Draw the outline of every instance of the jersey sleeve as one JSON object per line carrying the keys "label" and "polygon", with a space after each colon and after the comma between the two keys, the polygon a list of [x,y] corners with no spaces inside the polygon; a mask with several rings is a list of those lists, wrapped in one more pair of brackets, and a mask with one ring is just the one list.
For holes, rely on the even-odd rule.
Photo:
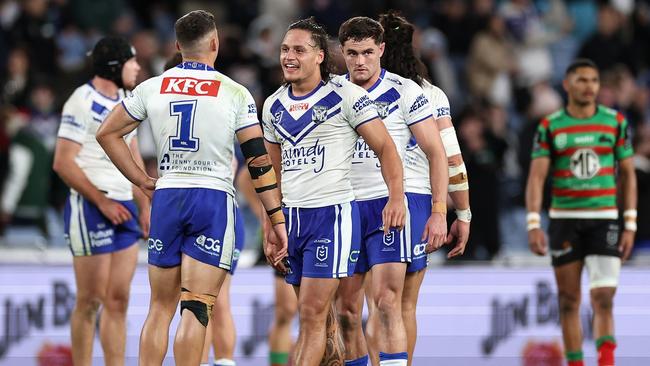
{"label": "jersey sleeve", "polygon": [[423,89],[416,83],[410,80],[406,80],[402,89],[402,95],[400,99],[401,103],[400,107],[403,111],[406,124],[410,126],[422,121],[430,117],[432,117],[431,104]]}
{"label": "jersey sleeve", "polygon": [[534,138],[532,151],[531,156],[532,159],[543,157],[550,157],[550,140],[549,121],[545,117],[539,124]]}
{"label": "jersey sleeve", "polygon": [[243,129],[259,124],[256,105],[253,97],[249,91],[246,88],[242,87],[242,91],[243,95],[241,106],[237,112],[237,117],[235,129],[236,132]]}
{"label": "jersey sleeve", "polygon": [[449,100],[445,93],[441,89],[434,86],[431,86],[429,94],[430,101],[433,112],[433,116],[435,120],[445,117],[451,117],[450,106]]}
{"label": "jersey sleeve", "polygon": [[148,84],[149,83],[145,82],[137,86],[132,92],[129,96],[122,100],[122,104],[124,108],[130,117],[137,121],[141,122],[147,118],[147,113],[145,101],[145,89]]}
{"label": "jersey sleeve", "polygon": [[617,139],[615,149],[615,155],[617,160],[622,160],[629,157],[633,156],[633,150],[630,131],[628,122],[622,114],[618,112],[617,117],[618,126]]}
{"label": "jersey sleeve", "polygon": [[86,136],[87,122],[87,116],[89,112],[84,109],[85,104],[83,99],[79,93],[75,92],[66,102],[63,107],[58,135],[59,137],[73,141],[82,144]]}
{"label": "jersey sleeve", "polygon": [[278,140],[274,131],[273,122],[273,116],[271,112],[272,97],[268,97],[265,101],[262,112],[262,124],[264,137],[266,141],[276,144],[280,143]]}
{"label": "jersey sleeve", "polygon": [[343,112],[346,117],[347,122],[356,130],[359,126],[376,118],[379,118],[378,112],[376,106],[370,98],[367,92],[362,88],[349,82],[345,82],[343,85],[346,94],[343,100]]}

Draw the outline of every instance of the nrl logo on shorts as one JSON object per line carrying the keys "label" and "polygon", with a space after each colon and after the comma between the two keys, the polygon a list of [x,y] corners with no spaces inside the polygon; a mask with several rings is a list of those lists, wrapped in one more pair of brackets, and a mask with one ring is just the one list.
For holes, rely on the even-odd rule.
{"label": "nrl logo on shorts", "polygon": [[324,245],[320,245],[319,247],[318,245],[316,252],[316,256],[319,261],[323,262],[327,259],[328,255],[328,247]]}
{"label": "nrl logo on shorts", "polygon": [[320,124],[326,121],[327,117],[327,112],[328,108],[327,106],[315,105],[312,109],[312,122],[317,123],[315,124]]}
{"label": "nrl logo on shorts", "polygon": [[387,117],[389,113],[389,107],[390,103],[388,102],[378,102],[380,101],[376,102],[375,103],[380,118],[383,119]]}
{"label": "nrl logo on shorts", "polygon": [[391,246],[394,242],[395,237],[395,233],[393,232],[389,232],[388,234],[384,234],[383,239],[383,241],[384,245],[389,246]]}

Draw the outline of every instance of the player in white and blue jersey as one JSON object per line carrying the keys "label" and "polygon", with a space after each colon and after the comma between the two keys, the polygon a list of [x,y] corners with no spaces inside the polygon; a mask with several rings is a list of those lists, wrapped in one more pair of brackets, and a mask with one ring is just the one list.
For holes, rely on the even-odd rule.
{"label": "player in white and blue jersey", "polygon": [[[120,364],[124,362],[126,333],[126,311],[128,304],[130,285],[137,259],[137,241],[147,232],[149,223],[149,203],[147,197],[127,180],[110,161],[95,140],[95,133],[109,112],[125,96],[125,91],[134,87],[139,67],[135,59],[133,49],[123,38],[106,37],[100,40],[95,46],[92,53],[94,76],[89,82],[77,88],[64,104],[55,152],[53,168],[70,188],[70,194],[64,208],[64,225],[65,237],[73,256],[77,293],[74,309],[71,316],[72,357],[75,364],[90,364],[98,307],[102,306],[99,331],[105,359],[108,364]],[[141,159],[134,134],[130,134],[124,139],[140,163]]]}
{"label": "player in white and blue jersey", "polygon": [[[291,24],[281,46],[280,60],[286,84],[265,101],[263,112],[264,129],[272,160],[281,174],[282,192],[289,235],[289,272],[286,277],[287,282],[294,285],[298,294],[300,328],[295,361],[296,365],[319,365],[325,352],[326,323],[333,324],[332,303],[340,279],[352,275],[358,258],[360,240],[359,213],[351,182],[351,162],[357,139],[360,134],[381,163],[381,171],[388,187],[388,198],[384,203],[381,225],[385,232],[404,225],[405,209],[403,190],[403,170],[397,149],[380,119],[374,104],[363,89],[342,78],[329,78],[327,39],[325,31],[310,18]],[[329,364],[336,355],[325,353],[325,364]]]}
{"label": "player in white and blue jersey", "polygon": [[[430,83],[427,79],[425,66],[415,55],[412,43],[414,26],[396,12],[390,12],[380,16],[379,20],[384,28],[385,51],[381,59],[382,66],[389,70],[413,81],[422,86],[430,102],[435,121],[438,126],[446,154],[449,180],[448,191],[455,208],[457,219],[452,223],[450,231],[445,243],[453,247],[446,256],[450,258],[463,255],[469,234],[471,216],[467,173],[451,119],[449,102],[444,92]],[[411,214],[412,232],[417,234],[426,223],[425,217],[431,209],[431,188],[428,177],[429,166],[425,154],[418,144],[419,140],[412,139],[408,144],[405,162],[405,186]],[[419,291],[425,272],[427,257],[423,242],[417,241],[417,236],[413,236],[413,259],[407,270],[405,288],[402,298],[402,312],[407,334],[410,366],[417,337],[416,310]]]}
{"label": "player in white and blue jersey", "polygon": [[[151,296],[149,313],[142,332],[140,347],[140,364],[161,364],[166,353],[169,326],[180,296],[181,319],[174,343],[174,356],[177,365],[199,365],[207,325],[215,299],[233,261],[235,212],[233,180],[231,166],[235,136],[239,140],[253,183],[271,220],[274,233],[279,237],[278,246],[268,250],[271,263],[284,270],[281,260],[286,254],[286,233],[274,171],[264,145],[253,98],[245,88],[212,68],[217,56],[219,44],[214,16],[206,11],[196,10],[185,15],[175,22],[177,45],[182,55],[183,63],[140,84],[129,97],[114,109],[97,133],[97,139],[111,159],[127,178],[150,193],[154,188],[149,243],[149,273]],[[151,179],[134,161],[124,143],[123,136],[131,132],[147,117],[150,121],[159,161],[159,180]]]}
{"label": "player in white and blue jersey", "polygon": [[434,248],[441,246],[446,235],[445,201],[447,180],[446,163],[443,146],[433,119],[429,102],[421,87],[412,81],[381,68],[380,58],[384,50],[382,26],[376,21],[366,17],[355,17],[344,22],[339,29],[339,37],[350,80],[366,89],[377,108],[382,119],[403,158],[406,152],[406,146],[412,134],[418,138],[426,155],[427,168],[431,167],[430,181],[435,190],[433,212],[431,207],[424,218],[427,225],[417,229],[418,233],[412,232],[410,217],[402,231],[392,231],[387,235],[381,231],[381,205],[386,199],[386,188],[382,181],[377,159],[366,147],[363,139],[359,139],[353,158],[352,181],[362,218],[361,223],[362,232],[361,249],[355,277],[343,281],[338,293],[337,303],[346,345],[346,365],[367,365],[368,353],[361,325],[365,274],[370,271],[373,279],[369,299],[371,311],[369,315],[368,326],[378,336],[379,349],[371,350],[379,356],[380,364],[406,365],[408,357],[407,352],[406,332],[402,321],[401,302],[406,269],[412,260],[412,235]]}

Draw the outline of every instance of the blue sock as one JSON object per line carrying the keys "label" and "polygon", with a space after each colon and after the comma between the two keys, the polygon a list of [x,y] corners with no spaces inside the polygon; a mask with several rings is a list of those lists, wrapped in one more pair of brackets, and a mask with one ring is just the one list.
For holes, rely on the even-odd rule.
{"label": "blue sock", "polygon": [[345,362],[345,366],[367,366],[369,358],[368,355],[365,355],[361,357],[353,360],[346,360]]}
{"label": "blue sock", "polygon": [[407,352],[395,353],[386,353],[380,352],[379,354],[380,366],[406,366],[408,361],[408,356]]}

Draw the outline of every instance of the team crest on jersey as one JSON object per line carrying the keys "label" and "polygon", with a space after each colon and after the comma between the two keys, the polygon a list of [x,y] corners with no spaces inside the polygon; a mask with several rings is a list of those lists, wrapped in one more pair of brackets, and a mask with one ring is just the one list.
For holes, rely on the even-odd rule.
{"label": "team crest on jersey", "polygon": [[274,114],[273,121],[274,124],[279,124],[282,120],[283,115],[284,111],[280,110],[281,111],[278,111]]}
{"label": "team crest on jersey", "polygon": [[327,106],[317,105],[316,105],[312,107],[312,122],[317,123],[315,124],[320,124],[326,121],[328,108]]}
{"label": "team crest on jersey", "polygon": [[380,119],[384,119],[388,116],[390,103],[385,101],[377,101],[375,102]]}

